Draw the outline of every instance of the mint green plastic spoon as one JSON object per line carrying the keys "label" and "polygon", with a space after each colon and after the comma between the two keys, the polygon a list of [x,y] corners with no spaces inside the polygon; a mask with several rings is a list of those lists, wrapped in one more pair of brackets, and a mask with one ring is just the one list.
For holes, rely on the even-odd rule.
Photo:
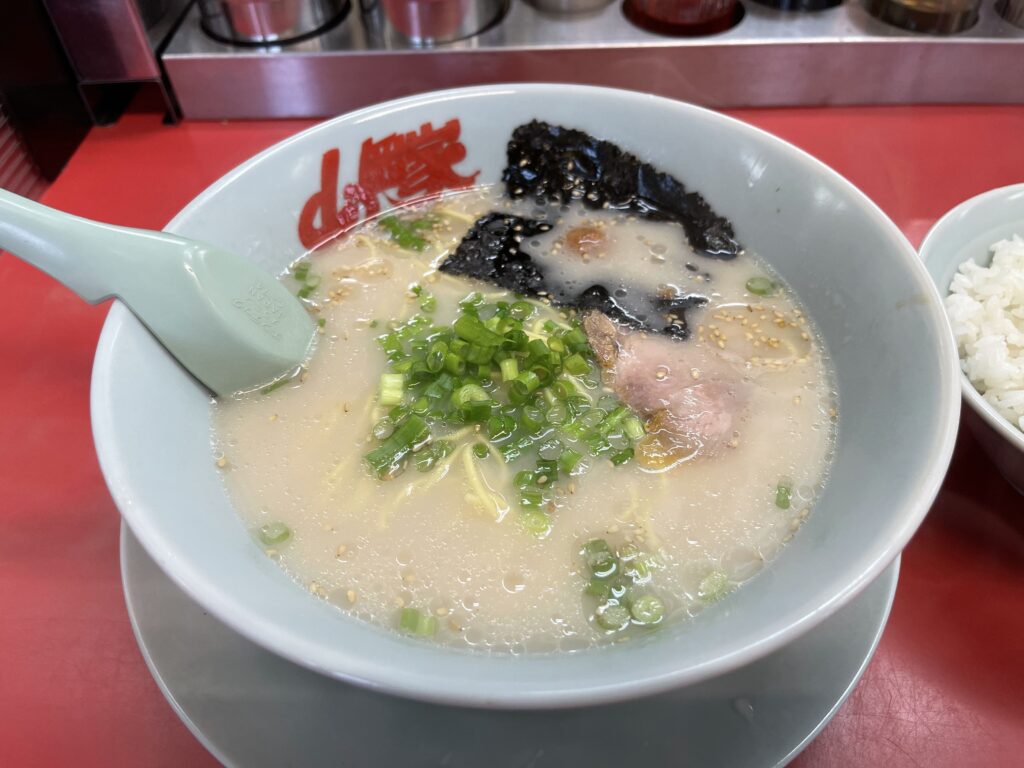
{"label": "mint green plastic spoon", "polygon": [[91,304],[115,297],[121,299],[178,361],[217,396],[257,388],[293,372],[310,354],[315,327],[301,303],[274,277],[244,259],[216,247],[162,232],[119,227],[70,216],[0,189],[0,246],[58,280]]}

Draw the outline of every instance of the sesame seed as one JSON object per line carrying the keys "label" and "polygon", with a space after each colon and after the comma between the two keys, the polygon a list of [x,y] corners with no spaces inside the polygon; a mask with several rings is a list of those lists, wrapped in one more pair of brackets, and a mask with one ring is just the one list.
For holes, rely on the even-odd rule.
{"label": "sesame seed", "polygon": [[346,592],[346,596],[349,603],[355,603],[357,598],[357,594],[354,590],[350,589]]}
{"label": "sesame seed", "polygon": [[225,468],[228,462],[227,462],[226,458],[222,456],[216,460],[216,464],[218,468]]}
{"label": "sesame seed", "polygon": [[340,558],[345,556],[348,550],[348,545],[342,544],[337,547],[336,553],[336,557]]}

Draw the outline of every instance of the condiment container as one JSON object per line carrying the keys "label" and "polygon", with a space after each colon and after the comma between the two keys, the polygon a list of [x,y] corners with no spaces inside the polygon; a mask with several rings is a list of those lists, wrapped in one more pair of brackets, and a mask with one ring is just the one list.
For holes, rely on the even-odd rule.
{"label": "condiment container", "polygon": [[202,29],[214,39],[234,44],[253,45],[281,44],[309,38],[318,34],[342,20],[349,9],[349,0],[199,0]]}
{"label": "condiment container", "polygon": [[939,35],[952,34],[966,30],[977,22],[981,0],[866,0],[866,9],[875,17],[890,24],[912,31]]}
{"label": "condiment container", "polygon": [[508,0],[361,0],[364,20],[371,36],[388,47],[396,42],[426,47],[462,39],[476,35],[497,23],[508,10]]}
{"label": "condiment container", "polygon": [[652,31],[664,34],[680,36],[698,36],[718,33],[727,30],[736,23],[740,10],[736,0],[626,0],[623,10],[628,19],[637,26]]}

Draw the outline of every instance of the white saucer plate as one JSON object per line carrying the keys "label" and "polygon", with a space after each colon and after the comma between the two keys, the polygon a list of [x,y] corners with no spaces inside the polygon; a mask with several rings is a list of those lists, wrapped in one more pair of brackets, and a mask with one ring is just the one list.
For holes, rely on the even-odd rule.
{"label": "white saucer plate", "polygon": [[887,620],[897,584],[898,559],[859,596],[825,622],[782,649],[746,667],[710,681],[646,699],[590,708],[531,712],[464,709],[409,701],[338,682],[282,659],[238,635],[189,599],[154,563],[122,523],[121,564],[126,603],[140,649],[160,689],[189,730],[222,764],[241,767],[280,766],[367,768],[441,766],[451,768],[565,768],[569,766],[728,766],[732,768],[782,766],[794,758],[825,726],[855,686],[873,654]]}

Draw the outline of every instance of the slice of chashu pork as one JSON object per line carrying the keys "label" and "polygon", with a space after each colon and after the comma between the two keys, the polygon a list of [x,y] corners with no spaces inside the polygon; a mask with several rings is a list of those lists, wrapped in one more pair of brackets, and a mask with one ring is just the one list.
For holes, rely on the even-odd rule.
{"label": "slice of chashu pork", "polygon": [[714,454],[738,435],[739,422],[749,398],[748,386],[734,367],[711,352],[691,343],[680,343],[659,336],[622,328],[600,312],[592,311],[583,316],[583,326],[608,384],[623,401],[645,418],[647,433],[636,445],[636,460],[648,469],[667,469],[688,460]]}

